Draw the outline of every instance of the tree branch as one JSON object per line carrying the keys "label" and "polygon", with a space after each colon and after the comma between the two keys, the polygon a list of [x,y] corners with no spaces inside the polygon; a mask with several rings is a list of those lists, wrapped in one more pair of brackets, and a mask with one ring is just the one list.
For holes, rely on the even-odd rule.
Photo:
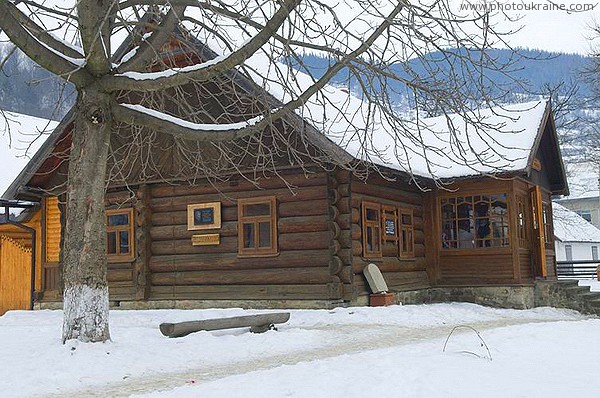
{"label": "tree branch", "polygon": [[109,61],[110,51],[110,12],[112,1],[108,0],[79,0],[77,3],[77,11],[79,19],[79,30],[87,61],[86,68],[93,76],[101,76],[109,73],[111,69],[111,65]]}
{"label": "tree branch", "polygon": [[173,6],[157,27],[155,27],[150,37],[141,43],[133,57],[118,67],[117,71],[121,73],[129,71],[142,71],[154,60],[161,47],[168,41],[171,36],[173,31],[184,14],[186,6]]}
{"label": "tree branch", "polygon": [[212,62],[204,67],[200,64],[162,77],[160,73],[137,73],[138,79],[123,75],[105,76],[101,81],[102,87],[109,92],[122,90],[143,91],[157,91],[186,84],[192,81],[198,82],[207,81],[241,64],[267,43],[274,33],[278,30],[288,17],[291,11],[299,4],[301,0],[285,0],[281,6],[261,31],[243,46],[234,52],[216,62]]}
{"label": "tree branch", "polygon": [[149,109],[140,105],[120,104],[113,103],[112,108],[112,113],[115,120],[125,123],[146,127],[154,131],[168,134],[177,137],[188,140],[200,142],[226,142],[252,135],[271,124],[270,118],[266,117],[256,117],[245,122],[230,124],[195,124],[176,117]]}
{"label": "tree branch", "polygon": [[23,26],[30,32],[35,35],[38,40],[48,46],[71,58],[82,58],[85,56],[80,52],[57,39],[46,30],[38,25],[30,18],[15,7],[15,10],[20,12],[13,12],[13,16],[17,19],[19,23]]}
{"label": "tree branch", "polygon": [[83,69],[59,55],[60,51],[44,45],[39,41],[26,29],[20,24],[17,15],[22,13],[13,4],[6,0],[0,0],[0,27],[9,38],[11,42],[21,49],[26,55],[39,65],[53,73],[62,77],[79,87],[87,85],[91,80],[91,76]]}

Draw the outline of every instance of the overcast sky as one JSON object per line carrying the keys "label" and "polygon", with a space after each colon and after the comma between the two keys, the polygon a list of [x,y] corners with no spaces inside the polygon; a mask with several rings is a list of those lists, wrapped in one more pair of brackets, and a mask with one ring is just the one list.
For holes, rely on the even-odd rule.
{"label": "overcast sky", "polygon": [[[488,4],[493,4],[497,7],[504,5],[507,17],[499,13],[494,17],[504,31],[508,29],[515,30],[522,27],[520,31],[510,36],[509,41],[512,46],[541,49],[551,51],[557,51],[571,53],[588,54],[591,48],[589,38],[594,35],[590,27],[594,25],[594,21],[600,22],[600,0],[582,0],[578,1],[566,0],[561,1],[539,0],[500,0],[496,2],[488,0]],[[556,10],[543,10],[544,7],[556,7],[561,5],[565,8],[574,7],[580,8],[585,7],[593,7],[592,11],[571,12]],[[454,7],[459,7],[463,0],[452,0]],[[524,10],[526,4],[529,8],[532,4],[536,6],[538,10]],[[509,18],[517,18],[521,18],[515,22],[510,22]],[[508,10],[506,8],[522,8],[518,11]],[[470,0],[476,2],[479,0]]]}

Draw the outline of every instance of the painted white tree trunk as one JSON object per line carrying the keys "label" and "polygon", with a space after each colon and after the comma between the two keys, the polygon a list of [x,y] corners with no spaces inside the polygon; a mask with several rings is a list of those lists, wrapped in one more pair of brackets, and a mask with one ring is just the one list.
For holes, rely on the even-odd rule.
{"label": "painted white tree trunk", "polygon": [[71,131],[72,139],[68,179],[65,231],[62,264],[63,268],[64,302],[63,342],[72,339],[88,342],[106,341],[110,339],[108,322],[109,314],[109,304],[107,280],[106,236],[105,203],[106,167],[112,121],[109,96],[98,91],[83,90],[78,93],[74,126]]}

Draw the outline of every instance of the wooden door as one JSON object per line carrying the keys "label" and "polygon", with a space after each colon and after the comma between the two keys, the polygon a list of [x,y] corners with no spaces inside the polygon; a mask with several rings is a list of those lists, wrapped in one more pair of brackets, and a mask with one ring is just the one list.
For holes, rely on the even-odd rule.
{"label": "wooden door", "polygon": [[534,277],[546,277],[547,275],[545,244],[546,241],[544,227],[543,210],[542,193],[539,186],[536,186],[530,189],[532,216],[532,245],[534,264]]}

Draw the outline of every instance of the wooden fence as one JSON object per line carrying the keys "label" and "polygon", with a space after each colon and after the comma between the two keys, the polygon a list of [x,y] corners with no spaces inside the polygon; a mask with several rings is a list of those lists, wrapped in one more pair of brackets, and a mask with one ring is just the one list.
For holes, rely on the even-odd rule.
{"label": "wooden fence", "polygon": [[31,249],[25,247],[6,236],[0,236],[0,316],[9,310],[25,310],[30,309],[31,279]]}

